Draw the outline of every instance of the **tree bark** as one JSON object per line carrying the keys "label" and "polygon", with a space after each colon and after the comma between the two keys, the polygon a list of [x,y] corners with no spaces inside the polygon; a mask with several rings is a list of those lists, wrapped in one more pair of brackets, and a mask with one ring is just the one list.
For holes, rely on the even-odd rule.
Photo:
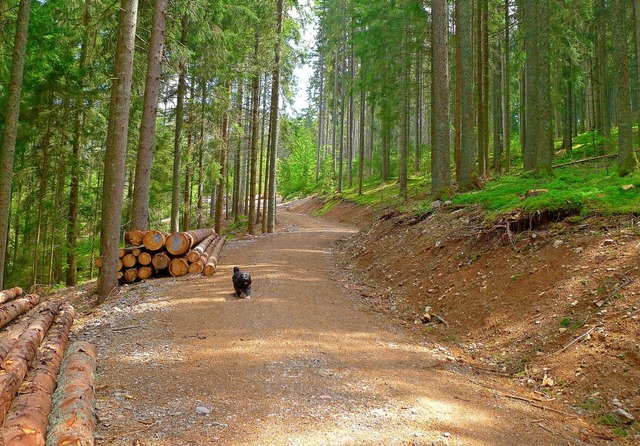
{"label": "tree bark", "polygon": [[61,370],[58,386],[53,396],[53,405],[49,421],[49,427],[47,435],[47,444],[58,445],[94,445],[94,435],[97,421],[95,415],[95,374],[97,358],[95,347],[90,343],[82,341],[77,341],[67,349]]}
{"label": "tree bark", "polygon": [[10,410],[7,415],[2,431],[3,444],[24,445],[45,445],[48,420],[52,402],[52,395],[55,389],[59,371],[67,344],[71,327],[73,323],[74,311],[70,305],[65,305],[59,313],[53,325],[47,334],[42,345],[39,349],[34,366],[28,373],[19,388]]}
{"label": "tree bark", "polygon": [[636,170],[638,166],[638,162],[633,145],[633,115],[631,105],[631,92],[626,25],[625,27],[628,0],[612,0],[612,28],[616,75],[614,77],[614,82],[616,98],[616,114],[618,122],[618,172],[619,176],[625,176]]}
{"label": "tree bark", "polygon": [[[174,149],[173,168],[172,187],[171,218],[170,228],[172,232],[177,232],[179,227],[180,189],[182,153],[182,131],[184,123],[184,115],[186,87],[186,67],[184,61],[180,61],[177,96],[176,115],[176,119],[174,139]],[[185,13],[181,20],[181,33],[180,44],[186,47],[187,31],[187,17]]]}
{"label": "tree bark", "polygon": [[258,141],[259,111],[260,103],[259,105],[260,96],[259,47],[260,42],[258,33],[256,33],[254,51],[254,68],[255,72],[252,79],[251,108],[251,129],[250,152],[249,197],[248,225],[247,232],[252,235],[255,234],[256,214],[256,200],[260,197],[256,197],[257,181]]}
{"label": "tree bark", "polygon": [[43,306],[33,318],[28,327],[20,337],[4,359],[0,365],[0,425],[4,424],[6,415],[16,394],[17,389],[23,381],[28,370],[29,364],[33,361],[42,342],[60,308],[60,303],[52,301]]}
{"label": "tree bark", "polygon": [[267,212],[267,233],[274,233],[276,218],[276,166],[279,126],[279,100],[282,41],[284,12],[283,9],[283,0],[277,0],[276,19],[277,20],[273,80],[271,96],[271,117],[273,131],[271,135],[270,144],[269,194],[269,202]]}
{"label": "tree bark", "polygon": [[162,60],[165,35],[168,0],[156,0],[154,6],[153,21],[149,46],[144,96],[135,176],[135,186],[133,200],[133,208],[132,229],[148,230],[149,200],[149,195],[155,133],[159,94],[161,86]]}
{"label": "tree bark", "polygon": [[[67,259],[66,286],[75,286],[77,283],[77,241],[79,234],[78,216],[79,210],[80,161],[81,162],[82,135],[84,126],[84,107],[80,106],[84,99],[82,93],[76,102],[78,105],[74,125],[74,136],[72,145],[71,176],[69,192],[69,200],[67,236]],[[91,0],[85,0],[83,19],[83,34],[80,53],[79,68],[82,73],[85,69],[87,56],[87,48],[89,40],[89,26],[91,19],[90,10]],[[81,88],[84,89],[84,79],[81,79]]]}
{"label": "tree bark", "polygon": [[461,54],[460,77],[461,86],[460,90],[461,98],[461,153],[459,179],[459,186],[463,191],[474,188],[478,177],[475,164],[476,147],[475,132],[473,59],[472,24],[472,7],[470,2],[462,0],[459,4],[459,34]]}
{"label": "tree bark", "polygon": [[25,296],[0,305],[0,329],[6,326],[17,317],[26,312],[40,303],[40,297],[37,295],[30,294]]}
{"label": "tree bark", "polygon": [[112,88],[105,158],[102,207],[101,254],[103,258],[104,267],[100,271],[100,278],[98,288],[98,299],[99,303],[103,302],[107,295],[117,284],[117,268],[118,252],[122,207],[122,193],[124,185],[125,163],[127,144],[132,78],[133,59],[135,47],[135,36],[138,6],[138,0],[122,0],[120,18],[120,28],[114,68],[114,76]]}
{"label": "tree bark", "polygon": [[636,64],[637,82],[638,84],[636,88],[637,102],[637,115],[636,115],[638,126],[638,138],[640,141],[640,0],[634,0],[633,6],[634,14],[634,30],[635,54]]}
{"label": "tree bark", "polygon": [[204,275],[209,276],[213,275],[215,272],[219,256],[222,249],[226,241],[226,237],[222,237],[217,243],[212,253],[208,259],[205,266],[203,271]]}
{"label": "tree bark", "polygon": [[19,287],[15,287],[7,290],[0,291],[0,304],[5,303],[9,301],[14,299],[23,293],[23,289]]}
{"label": "tree bark", "polygon": [[4,131],[2,137],[2,144],[0,148],[0,289],[4,286],[5,261],[8,247],[7,242],[9,234],[9,222],[11,206],[11,190],[13,175],[13,168],[17,136],[24,68],[25,55],[28,32],[31,0],[20,0],[19,4],[10,76],[7,93],[8,97],[4,122]]}
{"label": "tree bark", "polygon": [[434,86],[432,96],[433,129],[432,168],[432,177],[431,194],[434,199],[447,198],[451,192],[450,148],[449,113],[449,84],[448,61],[448,8],[446,0],[434,0],[432,4],[432,81]]}
{"label": "tree bark", "polygon": [[510,5],[509,0],[505,0],[504,6],[505,12],[504,60],[503,99],[503,111],[504,141],[505,169],[508,174],[511,168],[511,107],[510,80],[511,76],[510,63],[510,47],[511,43],[510,34]]}

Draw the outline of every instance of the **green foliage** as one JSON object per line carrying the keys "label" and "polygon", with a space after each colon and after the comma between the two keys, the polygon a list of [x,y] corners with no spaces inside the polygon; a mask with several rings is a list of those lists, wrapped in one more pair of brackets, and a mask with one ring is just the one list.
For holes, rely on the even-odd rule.
{"label": "green foliage", "polygon": [[289,130],[284,138],[283,146],[288,149],[286,155],[279,160],[278,167],[278,193],[285,199],[298,196],[304,196],[316,190],[317,186],[315,179],[316,148],[311,131],[300,121],[289,121]]}
{"label": "green foliage", "polygon": [[[640,205],[640,194],[637,188],[640,184],[640,174],[637,173],[621,179],[613,170],[608,171],[601,168],[576,165],[556,170],[555,177],[547,178],[526,175],[502,177],[489,182],[483,190],[459,195],[451,200],[456,204],[479,204],[492,214],[506,213],[521,207],[530,213],[543,210],[556,211],[567,209],[587,214],[611,215],[637,212]],[[526,192],[533,189],[547,189],[550,191],[536,196],[525,197]],[[628,183],[637,187],[626,191],[621,188]]]}

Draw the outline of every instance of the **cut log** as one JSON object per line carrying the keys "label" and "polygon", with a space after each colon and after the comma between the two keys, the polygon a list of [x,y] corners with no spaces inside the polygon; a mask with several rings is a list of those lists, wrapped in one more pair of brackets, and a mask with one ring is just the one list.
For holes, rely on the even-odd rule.
{"label": "cut log", "polygon": [[70,305],[65,305],[61,310],[38,351],[34,367],[29,371],[21,385],[6,418],[2,434],[5,445],[44,445],[49,414],[51,410],[51,402],[61,364],[67,344],[71,327],[73,323],[74,311]]}
{"label": "cut log", "polygon": [[153,251],[157,251],[164,248],[167,236],[167,235],[159,231],[151,230],[145,232],[143,239],[143,244],[148,250]]}
{"label": "cut log", "polygon": [[29,364],[33,361],[40,345],[60,308],[60,304],[54,301],[50,301],[37,312],[32,321],[2,362],[0,365],[0,425],[4,425],[5,417],[12,402],[15,394],[18,388],[24,379],[28,369]]}
{"label": "cut log", "polygon": [[183,232],[177,232],[170,235],[167,239],[165,245],[168,252],[173,255],[178,256],[185,254],[191,249],[215,232],[212,228],[204,228],[206,229],[201,229]]}
{"label": "cut log", "polygon": [[138,257],[141,252],[142,252],[144,248],[143,244],[139,246],[133,246],[122,248],[120,248],[119,253],[119,258],[121,258],[128,254],[132,254],[136,257]]}
{"label": "cut log", "polygon": [[102,256],[98,256],[95,260],[94,263],[97,268],[102,268],[103,264],[103,260]]}
{"label": "cut log", "polygon": [[209,236],[200,243],[195,247],[187,254],[187,258],[189,262],[197,262],[202,254],[207,250],[211,243],[215,242],[218,235],[214,233]]}
{"label": "cut log", "polygon": [[204,268],[202,263],[199,259],[197,262],[190,263],[188,268],[188,272],[191,274],[200,274],[203,272]]}
{"label": "cut log", "polygon": [[132,246],[138,246],[143,244],[143,242],[144,232],[140,230],[133,230],[125,232],[124,240],[125,238],[125,243]]}
{"label": "cut log", "polygon": [[71,445],[76,446],[91,446],[95,444],[94,435],[96,426],[95,407],[96,406],[94,389],[95,385],[96,355],[95,347],[88,342],[78,341],[72,344],[67,351],[61,369],[58,385],[53,397],[53,406],[49,420],[46,445],[51,446]]}
{"label": "cut log", "polygon": [[37,309],[33,308],[19,318],[14,322],[6,327],[0,334],[0,362],[3,360],[14,345],[27,328],[33,315],[37,313]]}
{"label": "cut log", "polygon": [[141,266],[137,271],[137,276],[140,280],[144,280],[149,278],[154,274],[154,270],[152,266]]}
{"label": "cut log", "polygon": [[150,253],[146,252],[141,252],[139,256],[137,258],[138,263],[143,266],[147,266],[151,264],[152,262],[152,256]]}
{"label": "cut log", "polygon": [[215,272],[218,260],[218,258],[226,240],[226,237],[222,237],[217,243],[203,270],[205,276],[212,276]]}
{"label": "cut log", "polygon": [[217,244],[220,239],[220,235],[216,235],[216,238],[211,242],[207,248],[197,260],[189,265],[189,273],[200,274],[203,272],[209,258],[213,252]]}
{"label": "cut log", "polygon": [[126,283],[133,283],[138,277],[138,273],[137,268],[130,268],[124,271],[124,279]]}
{"label": "cut log", "polygon": [[169,266],[169,273],[174,277],[179,277],[188,274],[189,270],[189,266],[186,257],[178,257],[171,260]]}
{"label": "cut log", "polygon": [[155,254],[152,259],[152,263],[155,269],[157,270],[161,270],[167,268],[168,268],[171,259],[170,258],[166,253],[162,252]]}
{"label": "cut log", "polygon": [[15,287],[7,290],[0,291],[0,304],[3,303],[7,302],[14,299],[23,293],[23,289],[19,287]]}
{"label": "cut log", "polygon": [[121,271],[123,268],[123,264],[122,259],[118,259],[117,266],[117,271]]}
{"label": "cut log", "polygon": [[27,295],[4,304],[0,305],[0,328],[4,327],[17,317],[34,307],[40,303],[40,297],[37,295]]}
{"label": "cut log", "polygon": [[137,262],[137,258],[132,254],[127,254],[122,258],[122,262],[123,266],[127,268],[131,268],[135,266]]}

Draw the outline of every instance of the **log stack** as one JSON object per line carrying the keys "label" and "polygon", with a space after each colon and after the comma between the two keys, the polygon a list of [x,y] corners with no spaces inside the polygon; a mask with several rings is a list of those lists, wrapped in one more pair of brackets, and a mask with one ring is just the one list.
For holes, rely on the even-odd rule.
{"label": "log stack", "polygon": [[[75,389],[81,388],[84,382],[92,383],[95,370],[95,349],[90,344],[82,346],[82,350],[93,355],[92,367],[64,366],[63,357],[71,357],[78,352],[76,347],[67,348],[68,340],[74,317],[74,308],[70,305],[52,300],[40,304],[40,297],[33,295],[21,296],[12,289],[15,295],[12,301],[2,304],[3,309],[11,308],[12,313],[17,313],[14,320],[0,330],[0,445],[55,445],[70,444],[85,445],[94,444],[95,423],[91,423],[95,412],[95,399],[92,386],[82,392],[82,408],[73,402]],[[60,425],[80,431],[78,436],[68,432],[60,433]],[[73,412],[58,407],[58,401],[64,401],[66,408],[73,407]],[[77,383],[70,389],[67,382]]]}
{"label": "log stack", "polygon": [[[117,269],[120,283],[132,283],[137,281],[169,274],[174,277],[184,276],[189,273],[211,275],[215,272],[217,261],[226,239],[218,234],[211,228],[207,228],[181,232],[177,232],[170,234],[154,230],[145,231],[133,230],[125,233],[125,241],[129,246],[121,249]],[[100,257],[95,261],[98,268],[102,268],[102,258]]]}

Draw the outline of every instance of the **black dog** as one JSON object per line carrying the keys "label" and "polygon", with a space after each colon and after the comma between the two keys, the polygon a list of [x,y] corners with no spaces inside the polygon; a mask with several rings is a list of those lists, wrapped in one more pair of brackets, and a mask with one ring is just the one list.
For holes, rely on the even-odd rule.
{"label": "black dog", "polygon": [[235,291],[237,297],[242,297],[249,298],[251,291],[251,277],[249,273],[243,272],[236,266],[233,271],[234,271],[232,278],[232,280]]}

